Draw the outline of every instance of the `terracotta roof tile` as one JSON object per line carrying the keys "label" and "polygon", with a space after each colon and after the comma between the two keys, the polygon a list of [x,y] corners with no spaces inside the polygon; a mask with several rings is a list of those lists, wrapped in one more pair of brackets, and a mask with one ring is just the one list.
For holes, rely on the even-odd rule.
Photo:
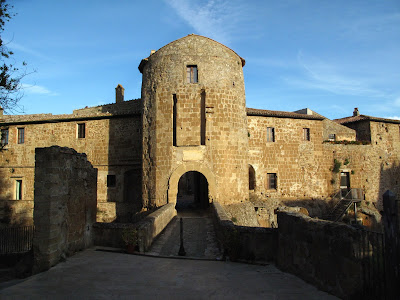
{"label": "terracotta roof tile", "polygon": [[318,120],[322,120],[325,119],[321,116],[302,114],[290,112],[281,111],[263,110],[261,109],[247,108],[247,115],[254,116],[260,116],[273,117],[284,118],[303,119]]}
{"label": "terracotta roof tile", "polygon": [[375,117],[364,115],[359,115],[357,116],[352,116],[338,119],[332,120],[335,122],[343,125],[344,124],[353,123],[363,121],[373,121],[380,122],[391,123],[400,124],[400,120],[388,119]]}

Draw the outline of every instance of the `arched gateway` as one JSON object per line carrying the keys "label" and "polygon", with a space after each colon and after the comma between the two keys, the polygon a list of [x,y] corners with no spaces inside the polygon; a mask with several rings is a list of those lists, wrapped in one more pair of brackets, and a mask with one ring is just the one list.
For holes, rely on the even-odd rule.
{"label": "arched gateway", "polygon": [[214,176],[208,168],[198,163],[193,162],[181,165],[174,170],[169,179],[168,188],[168,203],[177,203],[177,197],[179,189],[179,184],[181,181],[181,186],[184,190],[185,181],[194,181],[194,184],[190,186],[196,190],[191,192],[197,193],[198,201],[200,201],[201,206],[205,206],[204,200],[208,198],[208,203],[211,203],[216,197],[216,187],[215,180]]}

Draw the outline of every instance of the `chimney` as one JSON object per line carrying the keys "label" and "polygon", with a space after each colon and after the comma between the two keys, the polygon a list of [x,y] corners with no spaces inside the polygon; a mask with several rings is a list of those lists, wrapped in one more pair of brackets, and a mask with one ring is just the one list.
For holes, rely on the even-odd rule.
{"label": "chimney", "polygon": [[122,85],[118,84],[116,88],[115,87],[116,93],[116,103],[119,103],[124,101],[124,87],[123,89]]}
{"label": "chimney", "polygon": [[360,114],[358,108],[354,108],[353,115],[354,116],[359,116]]}

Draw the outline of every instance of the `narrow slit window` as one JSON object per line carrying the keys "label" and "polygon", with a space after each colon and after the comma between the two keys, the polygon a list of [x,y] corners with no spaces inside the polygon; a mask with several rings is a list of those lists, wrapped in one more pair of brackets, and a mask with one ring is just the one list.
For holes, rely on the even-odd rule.
{"label": "narrow slit window", "polygon": [[197,83],[198,81],[198,72],[197,65],[188,65],[187,68],[187,83]]}
{"label": "narrow slit window", "polygon": [[202,90],[201,95],[201,124],[200,129],[201,141],[201,145],[205,145],[206,143],[206,102],[206,94],[205,90]]}
{"label": "narrow slit window", "polygon": [[24,138],[25,140],[24,136],[25,136],[24,132],[24,128],[18,128],[17,136],[18,140],[18,144],[24,144]]}
{"label": "narrow slit window", "polygon": [[77,127],[78,133],[78,138],[83,138],[81,139],[85,138],[85,123],[80,123],[82,124],[78,124],[78,129]]}
{"label": "narrow slit window", "polygon": [[176,94],[173,94],[173,146],[177,146],[177,98]]}

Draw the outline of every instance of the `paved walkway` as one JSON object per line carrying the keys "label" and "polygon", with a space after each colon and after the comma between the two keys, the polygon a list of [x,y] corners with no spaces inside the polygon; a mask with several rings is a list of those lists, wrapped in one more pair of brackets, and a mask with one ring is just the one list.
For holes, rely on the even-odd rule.
{"label": "paved walkway", "polygon": [[147,254],[153,255],[170,257],[177,256],[180,248],[180,218],[182,218],[183,224],[183,243],[186,254],[186,257],[209,259],[221,259],[222,255],[218,247],[217,241],[210,212],[206,210],[186,210],[178,213],[178,216],[171,221],[166,228],[155,241]]}
{"label": "paved walkway", "polygon": [[292,275],[280,271],[272,265],[264,266],[228,262],[150,257],[99,251],[90,249],[79,253],[54,267],[48,271],[35,275],[20,283],[0,290],[0,299],[169,299],[269,299],[273,300],[300,299],[338,299],[321,291]]}

